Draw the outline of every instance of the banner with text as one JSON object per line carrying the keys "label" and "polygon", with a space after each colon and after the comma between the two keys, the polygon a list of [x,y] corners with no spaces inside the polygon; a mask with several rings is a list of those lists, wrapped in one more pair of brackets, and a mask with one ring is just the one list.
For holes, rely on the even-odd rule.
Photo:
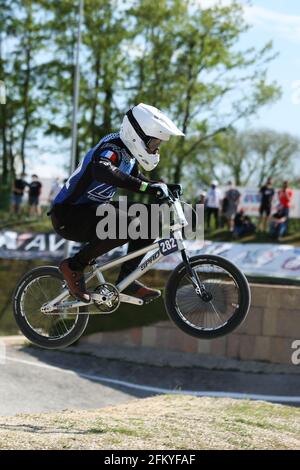
{"label": "banner with text", "polygon": [[[222,256],[229,259],[239,266],[246,275],[287,278],[300,280],[300,248],[291,245],[269,244],[257,244],[259,243],[248,244],[224,242],[198,241],[188,241],[185,245],[191,256],[199,254],[214,254]],[[35,259],[43,259],[56,262],[62,259],[64,255],[64,250],[66,241],[61,238],[55,233],[20,233],[8,230],[0,232],[0,258],[5,259],[18,259],[22,260]],[[171,271],[181,261],[180,254],[177,252],[163,258],[154,268]],[[113,250],[99,259],[100,263],[103,263],[126,254],[126,245]],[[69,255],[74,254],[81,246],[79,243],[69,242]]]}
{"label": "banner with text", "polygon": [[[259,216],[259,210],[261,197],[259,190],[260,189],[239,187],[239,190],[241,194],[241,198],[240,202],[239,207],[244,209],[247,215],[252,216]],[[291,203],[291,207],[289,217],[292,218],[300,218],[300,190],[293,190],[293,195]],[[272,212],[276,212],[276,207],[279,203],[278,196],[278,190],[276,190],[275,195],[273,199],[273,203]],[[226,188],[223,188],[223,193],[226,193]]]}

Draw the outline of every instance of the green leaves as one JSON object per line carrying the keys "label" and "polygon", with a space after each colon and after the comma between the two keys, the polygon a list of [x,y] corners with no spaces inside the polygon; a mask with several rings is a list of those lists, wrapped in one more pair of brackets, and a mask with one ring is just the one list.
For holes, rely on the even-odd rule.
{"label": "green leaves", "polygon": [[285,133],[281,133],[265,129],[254,129],[246,131],[237,131],[233,129],[225,133],[216,135],[212,140],[211,145],[203,151],[206,157],[215,169],[215,175],[221,182],[233,177],[237,185],[245,186],[248,185],[259,186],[270,176],[280,184],[282,179],[293,178],[293,171],[294,165],[300,155],[300,140]]}
{"label": "green leaves", "polygon": [[[105,134],[119,128],[123,114],[131,106],[139,102],[149,103],[163,109],[186,133],[186,139],[172,139],[162,149],[160,173],[177,183],[184,176],[188,182],[200,172],[204,179],[214,171],[211,164],[217,137],[221,139],[225,129],[230,129],[237,121],[254,115],[260,107],[273,102],[281,95],[275,82],[268,80],[266,71],[268,63],[275,58],[271,42],[258,51],[255,47],[245,50],[240,47],[240,39],[248,27],[244,20],[241,6],[236,1],[228,6],[217,5],[206,9],[201,8],[201,2],[189,0],[130,0],[126,2],[119,0],[85,0],[82,33],[78,145],[78,158]],[[5,113],[0,115],[1,136],[5,139],[1,152],[6,152],[4,160],[8,166],[8,155],[20,156],[24,166],[28,157],[27,148],[38,132],[52,137],[58,148],[63,140],[67,145],[71,130],[76,35],[78,19],[78,3],[70,0],[57,1],[51,0],[14,0],[10,2],[0,0],[0,21],[4,26],[4,35],[11,48],[11,54],[0,57],[0,79],[7,78],[10,94]],[[70,157],[65,153],[66,160]]]}

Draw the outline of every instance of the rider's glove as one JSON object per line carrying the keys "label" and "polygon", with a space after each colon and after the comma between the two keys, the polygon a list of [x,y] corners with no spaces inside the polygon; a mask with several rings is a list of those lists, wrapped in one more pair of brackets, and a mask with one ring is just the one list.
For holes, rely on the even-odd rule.
{"label": "rider's glove", "polygon": [[181,196],[183,194],[182,185],[180,184],[167,184],[169,191],[176,197]]}
{"label": "rider's glove", "polygon": [[169,195],[168,186],[164,183],[150,183],[152,184],[148,184],[147,191],[149,194],[153,194],[155,196],[159,199],[165,199],[169,197]]}

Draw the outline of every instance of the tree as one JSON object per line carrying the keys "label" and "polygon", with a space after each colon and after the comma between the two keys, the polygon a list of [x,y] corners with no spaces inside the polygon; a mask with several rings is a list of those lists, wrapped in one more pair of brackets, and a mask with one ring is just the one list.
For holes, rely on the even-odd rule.
{"label": "tree", "polygon": [[90,139],[92,147],[99,141],[99,137],[111,132],[120,120],[120,111],[117,102],[117,97],[127,80],[127,73],[126,52],[123,48],[124,42],[129,36],[126,26],[124,16],[118,9],[120,2],[103,0],[87,0],[85,4],[85,28],[83,36],[83,42],[88,59],[83,66],[84,73],[87,78],[83,84],[86,88],[82,96],[82,107],[85,118],[86,138]]}
{"label": "tree", "polygon": [[261,50],[251,48],[247,50],[238,50],[236,45],[241,36],[248,28],[244,20],[242,7],[237,2],[227,6],[218,5],[202,10],[198,2],[190,1],[165,0],[158,2],[147,0],[139,0],[131,12],[138,32],[135,43],[142,48],[142,53],[136,55],[133,59],[132,69],[139,71],[134,81],[135,91],[134,95],[141,101],[150,102],[166,109],[177,122],[188,138],[174,141],[168,146],[168,157],[163,151],[163,162],[165,173],[175,181],[180,181],[186,166],[194,168],[202,163],[198,158],[202,147],[206,148],[206,141],[229,128],[240,119],[253,115],[261,107],[279,98],[280,91],[276,84],[268,82],[266,76],[267,64],[275,57],[270,42]]}
{"label": "tree", "polygon": [[46,45],[47,55],[47,60],[40,66],[40,73],[43,78],[42,92],[45,98],[45,103],[43,129],[45,136],[50,136],[55,143],[54,147],[62,153],[69,155],[72,120],[73,93],[74,87],[75,65],[75,56],[77,36],[78,20],[78,3],[71,0],[65,0],[60,2],[44,0],[39,0],[40,9],[45,19],[45,23],[44,28],[47,39]]}
{"label": "tree", "polygon": [[[116,97],[125,80],[126,54],[122,48],[124,40],[128,35],[123,16],[120,12],[121,1],[96,0],[84,0],[84,18],[82,29],[80,95],[79,99],[77,161],[88,145],[93,146],[99,141],[100,137],[112,131],[116,123],[120,121],[120,112],[118,108]],[[48,48],[50,52],[50,59],[44,68],[44,73],[47,80],[44,90],[49,96],[47,112],[52,118],[45,123],[45,134],[55,136],[62,143],[69,145],[71,130],[71,111],[73,103],[73,91],[75,60],[75,49],[78,19],[78,5],[74,2],[67,0],[63,2],[47,1],[42,0],[43,6],[47,12],[48,20],[46,28],[49,36]]]}
{"label": "tree", "polygon": [[[193,0],[130,0],[126,2],[119,0],[85,0],[84,21],[82,35],[78,141],[77,158],[105,134],[119,128],[121,119],[128,107],[142,101],[156,106],[166,111],[186,134],[186,138],[173,139],[162,150],[161,166],[153,174],[154,179],[162,176],[177,182],[201,172],[205,180],[215,171],[208,157],[208,152],[217,153],[214,147],[219,145],[215,138],[223,136],[237,121],[254,115],[260,107],[273,102],[280,94],[278,87],[267,79],[268,62],[275,57],[270,42],[261,50],[251,48],[244,50],[238,47],[239,40],[248,27],[243,18],[242,6],[235,2],[227,6],[217,5],[203,10],[200,2]],[[20,156],[24,169],[29,149],[37,135],[51,137],[57,150],[68,158],[70,144],[76,38],[78,19],[78,3],[71,0],[59,2],[52,0],[0,0],[0,20],[4,27],[5,40],[10,44],[11,53],[4,57],[0,47],[0,73],[7,83],[9,98],[7,105],[1,108],[2,170],[3,178],[13,171],[15,159]]]}
{"label": "tree", "polygon": [[[26,146],[33,145],[35,131],[41,123],[41,118],[39,111],[41,104],[41,96],[39,92],[39,79],[37,53],[42,51],[44,36],[42,22],[37,17],[36,2],[29,0],[14,0],[8,4],[4,1],[0,6],[1,16],[0,20],[3,25],[2,36],[2,45],[0,55],[0,69],[1,77],[5,82],[8,93],[7,103],[1,106],[1,115],[2,155],[2,181],[7,183],[8,175],[15,172],[15,158],[20,158],[22,171],[26,170]],[[8,46],[9,52],[5,54],[4,43]]]}
{"label": "tree", "polygon": [[294,176],[294,172],[295,164],[299,161],[300,153],[300,143],[299,139],[287,133],[282,133],[266,129],[250,131],[248,137],[250,151],[257,166],[257,170],[252,172],[257,178],[258,184],[261,185],[270,175],[274,180],[281,181]]}
{"label": "tree", "polygon": [[[209,162],[207,173],[223,182],[229,179],[233,178],[236,184],[240,186],[245,186],[250,185],[259,186],[270,176],[276,181],[280,181],[285,178],[287,179],[293,176],[293,169],[300,155],[300,143],[299,139],[286,133],[282,133],[266,129],[253,129],[246,131],[241,131],[233,130],[225,134],[215,136],[210,146],[206,149],[204,158]],[[205,172],[203,176],[208,176]]]}

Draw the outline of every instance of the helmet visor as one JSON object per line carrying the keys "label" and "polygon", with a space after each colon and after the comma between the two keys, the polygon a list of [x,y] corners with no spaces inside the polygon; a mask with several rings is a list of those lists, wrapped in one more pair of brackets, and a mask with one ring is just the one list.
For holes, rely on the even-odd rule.
{"label": "helmet visor", "polygon": [[160,145],[162,141],[162,140],[159,139],[154,137],[149,137],[146,143],[146,149],[149,154],[154,154],[158,152],[159,150]]}

